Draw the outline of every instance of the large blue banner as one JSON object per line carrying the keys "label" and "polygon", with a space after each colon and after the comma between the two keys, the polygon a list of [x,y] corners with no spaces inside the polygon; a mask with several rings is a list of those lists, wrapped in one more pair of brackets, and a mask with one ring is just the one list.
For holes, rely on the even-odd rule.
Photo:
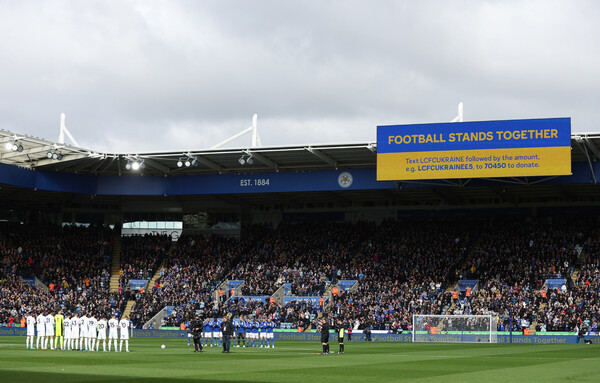
{"label": "large blue banner", "polygon": [[377,154],[404,152],[415,152],[460,150],[495,149],[505,148],[562,147],[571,145],[571,127],[570,118],[553,118],[549,119],[507,120],[497,121],[479,121],[471,122],[378,126],[377,135]]}

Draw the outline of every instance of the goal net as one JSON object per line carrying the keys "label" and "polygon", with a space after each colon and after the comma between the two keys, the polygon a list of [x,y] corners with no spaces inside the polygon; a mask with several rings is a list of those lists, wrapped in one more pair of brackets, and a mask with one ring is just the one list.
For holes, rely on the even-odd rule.
{"label": "goal net", "polygon": [[443,342],[486,343],[497,343],[497,317],[489,315],[413,315],[412,342]]}

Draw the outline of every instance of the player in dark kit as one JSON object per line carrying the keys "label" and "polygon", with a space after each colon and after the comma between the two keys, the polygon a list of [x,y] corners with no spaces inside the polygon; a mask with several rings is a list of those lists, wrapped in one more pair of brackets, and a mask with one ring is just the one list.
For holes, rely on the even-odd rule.
{"label": "player in dark kit", "polygon": [[329,333],[330,327],[329,325],[327,316],[325,315],[322,320],[321,327],[320,325],[321,335],[321,342],[323,347],[323,351],[322,354],[329,354]]}
{"label": "player in dark kit", "polygon": [[203,321],[198,316],[191,324],[192,333],[195,350],[194,352],[202,352],[203,346],[202,348],[201,340],[203,329]]}

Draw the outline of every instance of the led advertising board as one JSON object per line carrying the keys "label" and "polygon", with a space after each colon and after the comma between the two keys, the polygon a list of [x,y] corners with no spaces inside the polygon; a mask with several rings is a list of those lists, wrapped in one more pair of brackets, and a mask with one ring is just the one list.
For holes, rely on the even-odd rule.
{"label": "led advertising board", "polygon": [[570,118],[492,121],[381,126],[377,127],[377,181],[465,178],[481,178],[571,175],[571,123]]}

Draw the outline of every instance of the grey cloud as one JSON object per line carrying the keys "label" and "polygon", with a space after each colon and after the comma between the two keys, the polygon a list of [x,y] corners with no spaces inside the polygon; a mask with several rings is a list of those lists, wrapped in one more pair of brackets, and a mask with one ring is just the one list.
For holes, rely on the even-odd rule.
{"label": "grey cloud", "polygon": [[[253,113],[259,113],[259,128],[264,143],[272,145],[330,141],[341,142],[374,140],[376,124],[450,121],[456,114],[456,103],[464,100],[466,118],[472,120],[573,116],[573,131],[597,130],[595,121],[600,117],[595,100],[600,99],[600,81],[596,74],[600,61],[600,49],[594,40],[599,34],[600,5],[592,1],[546,2],[489,1],[425,1],[421,2],[315,1],[296,2],[250,1],[97,1],[75,2],[43,1],[3,2],[0,6],[0,83],[0,128],[52,139],[57,137],[59,113],[66,112],[69,128],[81,144],[97,150],[174,150],[187,143],[207,147],[247,127]],[[234,146],[244,146],[249,140],[235,142]]]}

